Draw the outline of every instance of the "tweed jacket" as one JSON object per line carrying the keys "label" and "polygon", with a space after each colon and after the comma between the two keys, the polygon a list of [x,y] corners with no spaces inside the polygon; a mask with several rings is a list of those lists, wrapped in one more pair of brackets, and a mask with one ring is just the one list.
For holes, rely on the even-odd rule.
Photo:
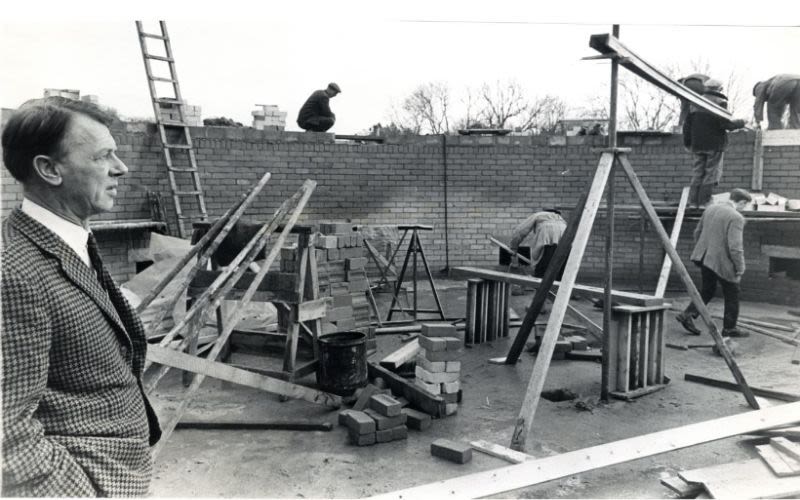
{"label": "tweed jacket", "polygon": [[745,262],[743,244],[744,217],[737,211],[733,203],[729,201],[725,201],[708,206],[694,231],[696,244],[691,256],[691,260],[698,264],[702,264],[712,270],[722,279],[732,282],[739,282],[741,274],[745,272]]}
{"label": "tweed jacket", "polygon": [[559,242],[566,228],[566,221],[558,214],[552,212],[542,211],[533,214],[527,218],[513,229],[510,244],[512,250],[517,251],[521,243],[527,240],[530,247],[530,253],[531,267],[535,267],[544,253],[544,247],[548,245],[557,245]]}
{"label": "tweed jacket", "polygon": [[160,436],[158,421],[143,392],[141,380],[146,350],[146,340],[142,324],[104,267],[99,274],[85,264],[65,242],[33,218],[16,209],[5,223],[3,229],[2,278],[2,422],[3,496],[134,496],[147,494],[152,472],[151,446]]}

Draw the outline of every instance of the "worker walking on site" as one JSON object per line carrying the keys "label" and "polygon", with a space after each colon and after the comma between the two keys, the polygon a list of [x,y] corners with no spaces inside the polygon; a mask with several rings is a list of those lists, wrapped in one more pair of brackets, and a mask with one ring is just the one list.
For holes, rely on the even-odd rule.
{"label": "worker walking on site", "polygon": [[[533,269],[532,276],[542,278],[550,263],[559,242],[566,228],[566,222],[561,216],[559,211],[554,209],[546,209],[531,215],[513,229],[510,244],[512,252],[512,266],[519,266],[517,254],[521,243],[527,240],[530,248],[530,265]],[[560,279],[563,272],[563,264],[556,278]]]}
{"label": "worker walking on site", "polygon": [[754,118],[758,127],[763,119],[763,109],[765,102],[767,105],[768,129],[784,129],[783,114],[789,106],[788,129],[800,129],[800,75],[786,74],[779,74],[765,81],[757,83],[752,90],[755,98],[754,109]]}
{"label": "worker walking on site", "polygon": [[141,387],[147,346],[145,331],[141,321],[104,266],[88,223],[89,217],[112,210],[121,178],[129,169],[116,155],[116,143],[108,128],[114,119],[93,104],[55,96],[24,104],[6,123],[2,135],[3,163],[24,190],[22,203],[3,224],[2,283],[2,472],[2,496],[69,497],[98,496],[143,496],[148,494],[152,473],[151,447],[161,436],[158,420]]}
{"label": "worker walking on site", "polygon": [[[702,109],[691,112],[689,111],[683,126],[683,138],[685,146],[693,153],[693,174],[690,184],[689,203],[697,207],[706,206],[711,199],[714,187],[717,186],[722,177],[724,152],[728,145],[727,131],[744,127],[744,120],[727,120]],[[722,84],[716,80],[710,79],[705,82],[705,90],[704,97],[723,108],[727,108],[727,98],[722,92]]]}
{"label": "worker walking on site", "polygon": [[329,104],[329,100],[339,94],[341,91],[340,87],[335,83],[330,83],[326,89],[314,91],[301,108],[298,114],[297,123],[299,127],[307,131],[324,132],[330,129],[335,124],[335,115],[331,110]]}
{"label": "worker walking on site", "polygon": [[[703,301],[706,305],[715,295],[717,283],[721,283],[724,300],[724,310],[722,335],[730,337],[743,337],[749,334],[736,329],[739,312],[739,301],[740,281],[745,269],[743,242],[744,217],[739,213],[751,199],[750,194],[741,189],[733,189],[728,200],[710,205],[705,211],[694,232],[696,244],[690,258],[701,270],[702,285],[700,292]],[[693,302],[675,318],[690,334],[701,335],[700,331],[695,325],[693,320],[698,317],[699,313]]]}

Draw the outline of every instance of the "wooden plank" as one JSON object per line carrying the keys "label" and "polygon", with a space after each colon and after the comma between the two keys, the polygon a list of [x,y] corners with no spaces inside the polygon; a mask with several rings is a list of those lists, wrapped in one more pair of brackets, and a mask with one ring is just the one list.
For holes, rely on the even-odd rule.
{"label": "wooden plank", "polygon": [[[523,286],[538,288],[542,281],[542,279],[530,276],[520,275],[487,269],[464,266],[465,267],[456,267],[453,269],[456,273],[460,273],[468,277],[479,278],[495,281],[502,281]],[[613,301],[621,304],[625,304],[641,306],[657,306],[665,304],[665,299],[648,295],[616,290],[612,290]],[[583,295],[598,299],[603,297],[603,288],[577,284],[573,286],[574,291],[579,292]],[[555,281],[553,285],[556,289],[562,286],[563,281]]]}
{"label": "wooden plank", "polygon": [[795,246],[777,245],[761,244],[761,251],[762,253],[771,257],[787,259],[800,259],[800,247]]}
{"label": "wooden plank", "polygon": [[201,430],[281,430],[304,431],[331,431],[334,425],[329,422],[293,421],[284,421],[241,422],[233,421],[181,421],[176,426],[176,430],[186,429]]}
{"label": "wooden plank", "polygon": [[[604,152],[601,157],[585,202],[576,231],[559,289],[551,310],[541,345],[534,366],[513,434],[510,447],[518,451],[525,451],[525,443],[532,427],[534,417],[546,376],[577,276],[586,246],[603,192],[615,159],[615,153]],[[554,270],[559,261],[547,269]]]}
{"label": "wooden plank", "polygon": [[800,346],[800,339],[795,338],[780,334],[767,329],[752,325],[745,322],[740,322],[738,326],[752,331],[756,333],[774,338],[779,340],[784,343],[795,346]]}
{"label": "wooden plank", "polygon": [[659,479],[662,484],[679,495],[679,498],[693,498],[704,489],[701,484],[692,483],[688,483],[679,477],[677,476],[672,476]]}
{"label": "wooden plank", "polygon": [[[677,213],[674,220],[672,231],[670,237],[670,242],[673,248],[676,248],[679,239],[690,189],[688,186],[683,188],[681,195]],[[654,296],[659,297],[663,297],[667,286],[672,265],[672,261],[668,254],[665,254],[655,292]]]}
{"label": "wooden plank", "polygon": [[627,392],[630,388],[630,369],[631,349],[632,315],[623,315],[617,323],[617,336],[616,334],[617,344],[616,371],[611,373],[609,377],[616,377],[616,382],[613,386],[615,391]]}
{"label": "wooden plank", "polygon": [[[735,383],[687,373],[684,376],[684,380],[714,387],[731,390],[740,390]],[[783,392],[774,390],[755,387],[751,387],[752,393],[758,396],[789,402],[796,402],[800,401],[800,395]]]}
{"label": "wooden plank", "polygon": [[800,475],[800,461],[767,443],[766,445],[759,445],[755,446],[756,451],[762,459],[769,467],[776,476],[781,477],[795,476]]}
{"label": "wooden plank", "polygon": [[490,496],[601,468],[734,436],[794,423],[800,419],[800,403],[791,403],[687,425],[638,436],[494,469],[378,495],[374,498],[396,499],[435,498],[477,498]]}
{"label": "wooden plank", "polygon": [[470,442],[471,447],[486,454],[502,459],[508,462],[516,464],[524,462],[528,460],[535,459],[533,456],[520,452],[511,449],[485,440],[475,440]]}
{"label": "wooden plank", "polygon": [[781,478],[776,477],[768,467],[761,459],[752,459],[687,471],[679,472],[678,476],[690,483],[702,483],[713,498],[754,498],[787,497],[800,493],[800,476]]}
{"label": "wooden plank", "polygon": [[368,362],[368,369],[369,377],[373,379],[379,377],[383,379],[391,390],[396,395],[401,395],[407,399],[412,407],[428,414],[435,418],[441,418],[445,416],[445,401],[440,397],[429,393],[418,386],[373,362]]}
{"label": "wooden plank", "polygon": [[763,131],[758,127],[755,131],[755,135],[753,153],[753,167],[751,179],[751,189],[755,191],[762,191],[763,173],[763,155],[764,151],[763,136]]}
{"label": "wooden plank", "polygon": [[762,146],[796,146],[800,145],[800,130],[790,129],[782,129],[780,130],[766,130],[762,131]]}
{"label": "wooden plank", "polygon": [[156,345],[149,345],[146,357],[154,362],[194,373],[203,375],[237,384],[296,399],[300,399],[333,408],[337,408],[341,406],[342,401],[340,396],[335,395],[294,384],[222,363],[201,358]]}
{"label": "wooden plank", "polygon": [[292,321],[303,322],[310,321],[325,317],[328,305],[331,299],[330,297],[324,297],[300,303],[292,308]]}
{"label": "wooden plank", "polygon": [[614,36],[606,34],[591,35],[589,44],[592,48],[604,54],[609,54],[619,56],[619,61],[621,65],[630,71],[677,98],[685,100],[710,113],[726,120],[734,119],[729,111],[708,100],[679,83],[673,80],[662,72],[645,61],[624,45]]}
{"label": "wooden plank", "polygon": [[475,337],[477,313],[477,304],[476,300],[478,287],[482,281],[477,279],[469,279],[467,282],[467,293],[465,335],[465,344],[473,344],[475,341]]}
{"label": "wooden plank", "polygon": [[639,348],[639,369],[637,383],[637,388],[645,387],[647,383],[649,363],[650,345],[650,334],[649,313],[642,313],[637,315],[639,320],[639,339],[640,343]]}
{"label": "wooden plank", "polygon": [[755,409],[759,408],[756,400],[728,347],[724,342],[716,324],[713,320],[692,279],[677,252],[671,245],[668,237],[652,205],[648,196],[626,156],[622,154],[617,157],[621,165],[649,218],[664,248],[670,256],[688,292],[693,303],[699,312],[717,346],[718,351],[725,361],[741,389],[746,400],[751,407]]}
{"label": "wooden plank", "polygon": [[385,357],[380,361],[380,365],[392,371],[396,371],[400,366],[412,360],[420,350],[419,342],[416,340],[411,341]]}
{"label": "wooden plank", "polygon": [[795,460],[800,460],[800,444],[792,442],[787,439],[783,437],[777,437],[770,440],[771,445],[779,450],[783,453],[790,456]]}

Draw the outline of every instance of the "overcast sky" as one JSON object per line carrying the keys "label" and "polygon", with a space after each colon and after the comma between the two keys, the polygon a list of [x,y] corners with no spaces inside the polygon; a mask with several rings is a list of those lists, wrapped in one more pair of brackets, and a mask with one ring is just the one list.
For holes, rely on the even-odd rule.
{"label": "overcast sky", "polygon": [[[696,1],[648,2],[572,1],[550,2],[517,1],[293,2],[174,2],[142,0],[111,7],[120,2],[27,2],[11,10],[4,5],[0,25],[0,106],[13,108],[30,97],[40,97],[44,88],[72,88],[91,94],[129,118],[153,116],[134,21],[139,18],[155,33],[158,19],[166,19],[184,98],[190,103],[202,106],[203,117],[228,116],[249,125],[254,104],[275,104],[288,113],[287,130],[298,130],[294,121],[299,108],[309,93],[335,80],[344,91],[330,102],[338,118],[333,133],[361,133],[377,122],[386,124],[392,105],[397,104],[418,85],[433,81],[446,82],[456,93],[486,81],[516,79],[531,96],[556,94],[577,109],[594,95],[606,96],[609,63],[579,60],[596,53],[587,46],[591,34],[610,32],[613,21],[621,24],[621,41],[656,67],[690,66],[693,61],[707,61],[714,75],[723,80],[735,71],[747,95],[755,82],[778,73],[800,73],[800,2],[722,2],[719,10]],[[735,110],[742,117],[750,116],[750,109]]]}

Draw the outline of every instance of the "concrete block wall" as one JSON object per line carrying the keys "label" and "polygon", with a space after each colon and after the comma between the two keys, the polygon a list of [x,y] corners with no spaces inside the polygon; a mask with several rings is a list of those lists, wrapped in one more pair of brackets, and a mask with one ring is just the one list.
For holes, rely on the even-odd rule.
{"label": "concrete block wall", "polygon": [[[220,215],[267,170],[273,177],[251,209],[248,219],[265,219],[309,177],[319,183],[300,221],[348,219],[357,224],[391,224],[414,223],[434,225],[434,231],[422,233],[422,240],[432,271],[445,268],[445,162],[441,136],[423,136],[388,140],[386,144],[356,144],[336,142],[331,134],[285,132],[244,128],[205,127],[192,129],[208,210],[212,216]],[[591,179],[600,157],[597,148],[603,146],[604,137],[493,137],[455,136],[447,137],[447,212],[450,268],[463,265],[488,266],[497,263],[497,252],[484,235],[506,236],[516,223],[535,210],[550,206],[562,207],[565,217]],[[171,209],[170,193],[158,139],[153,126],[129,123],[114,131],[120,155],[132,171],[123,182],[115,211],[102,217],[112,219],[150,217],[145,195],[148,190],[161,193],[166,208]],[[652,200],[676,202],[690,177],[691,157],[683,148],[680,136],[628,136],[621,137],[621,146],[632,148],[629,158]],[[760,244],[800,245],[798,222],[752,222],[745,229],[748,269],[742,286],[751,298],[790,301],[786,296],[797,292],[797,282],[768,279],[769,259],[761,253]],[[800,198],[800,147],[796,146],[765,147],[763,188],[791,198]],[[620,284],[639,280],[639,222],[637,214],[618,214],[614,274]],[[725,159],[725,171],[719,191],[750,185],[754,136],[746,131],[729,134],[731,143]],[[579,276],[581,282],[596,283],[603,273],[605,218],[601,213],[597,218]],[[644,290],[654,289],[663,254],[655,234],[647,230],[644,243]],[[678,249],[695,277],[700,277],[688,260],[695,221],[685,221]],[[636,204],[636,197],[620,170],[616,179],[618,204]],[[18,189],[3,171],[3,214],[15,203]],[[672,286],[680,286],[673,272]]]}

